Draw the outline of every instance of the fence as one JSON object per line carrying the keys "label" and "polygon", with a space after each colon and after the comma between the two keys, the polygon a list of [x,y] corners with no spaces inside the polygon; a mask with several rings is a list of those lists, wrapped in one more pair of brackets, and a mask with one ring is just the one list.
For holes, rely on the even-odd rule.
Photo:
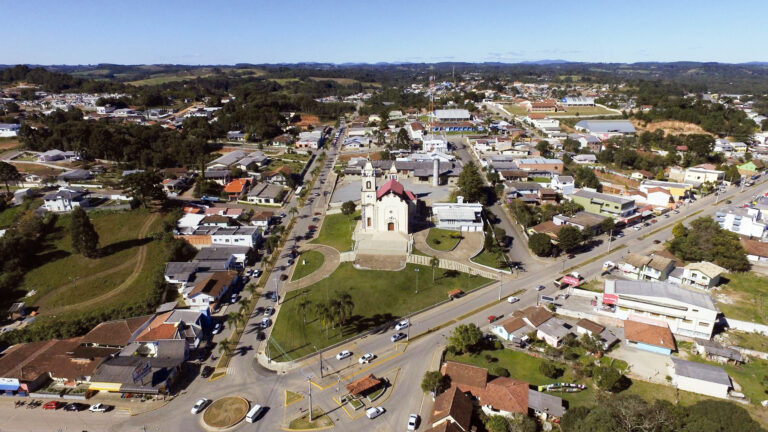
{"label": "fence", "polygon": [[768,335],[768,326],[761,324],[756,323],[737,320],[726,317],[724,317],[725,322],[728,327],[734,329],[747,332],[754,333],[759,333],[764,335]]}
{"label": "fence", "polygon": [[[500,279],[500,274],[478,269],[469,265],[446,259],[439,259],[438,268],[449,270],[454,270],[491,279],[497,280]],[[413,264],[430,266],[431,264],[432,257],[420,255],[414,255],[412,254],[407,256],[406,262]]]}

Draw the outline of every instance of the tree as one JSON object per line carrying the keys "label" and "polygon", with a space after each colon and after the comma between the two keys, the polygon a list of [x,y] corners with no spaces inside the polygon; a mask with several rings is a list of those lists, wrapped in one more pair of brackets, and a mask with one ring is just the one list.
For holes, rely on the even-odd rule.
{"label": "tree", "polygon": [[162,177],[158,171],[146,171],[131,174],[122,178],[121,186],[128,195],[145,208],[149,207],[152,200],[163,200],[167,197],[161,186]]}
{"label": "tree", "polygon": [[494,415],[489,417],[485,424],[486,430],[489,432],[507,432],[509,431],[507,418],[503,416],[499,415]]}
{"label": "tree", "polygon": [[347,216],[351,216],[355,211],[356,206],[354,202],[352,201],[347,201],[342,204],[341,209],[342,214],[346,215]]}
{"label": "tree", "polygon": [[730,271],[742,272],[750,270],[750,264],[746,257],[746,252],[740,243],[739,238],[736,234],[722,229],[712,218],[700,217],[690,223],[690,227],[683,236],[680,229],[677,230],[680,235],[673,238],[669,245],[669,251],[684,261],[707,261],[712,262]]}
{"label": "tree", "polygon": [[600,225],[602,231],[607,234],[611,235],[611,233],[614,229],[615,227],[615,223],[613,219],[609,217],[602,221]]}
{"label": "tree", "polygon": [[683,222],[679,222],[673,227],[672,232],[674,237],[676,238],[683,237],[687,236],[688,232],[688,229],[681,223]]}
{"label": "tree", "polygon": [[340,335],[343,336],[343,327],[346,322],[352,315],[353,310],[355,305],[351,295],[347,291],[336,292],[336,298],[334,303],[336,307],[337,318],[339,323],[340,329]]}
{"label": "tree", "polygon": [[551,151],[549,142],[545,140],[541,140],[543,141],[538,142],[535,147],[537,151],[539,151],[542,157],[547,157],[551,156]]}
{"label": "tree", "polygon": [[326,338],[328,338],[328,327],[330,323],[332,323],[334,316],[333,312],[327,303],[317,303],[315,306],[315,311],[316,315],[325,329],[326,331]]}
{"label": "tree", "polygon": [[549,378],[553,379],[558,377],[562,375],[562,369],[558,368],[554,363],[549,361],[546,361],[539,364],[539,371],[544,375]]}
{"label": "tree", "polygon": [[435,280],[435,270],[439,265],[440,260],[436,257],[431,257],[430,262],[430,266],[432,267],[433,279],[433,284]]}
{"label": "tree", "polygon": [[457,180],[457,184],[466,202],[483,202],[485,198],[483,194],[484,183],[481,174],[473,161],[469,161],[464,167]]}
{"label": "tree", "polygon": [[98,252],[99,236],[85,211],[80,207],[76,207],[72,213],[70,225],[71,244],[73,252],[80,254],[88,258],[92,258],[96,257]]}
{"label": "tree", "polygon": [[593,379],[598,388],[606,391],[613,392],[619,389],[619,385],[623,375],[615,368],[608,366],[596,366],[593,370]]}
{"label": "tree", "polygon": [[584,333],[581,338],[580,341],[581,346],[588,352],[593,353],[603,352],[603,345],[599,337],[588,333]]}
{"label": "tree", "polygon": [[482,331],[473,323],[467,324],[463,324],[456,327],[450,336],[449,339],[451,345],[461,352],[468,352],[480,342],[483,336]]}
{"label": "tree", "polygon": [[552,255],[553,249],[553,245],[551,239],[548,235],[541,233],[537,233],[530,236],[528,243],[528,247],[538,256],[543,257],[547,257]]}
{"label": "tree", "polygon": [[430,392],[436,395],[443,391],[446,387],[447,381],[446,377],[438,371],[427,371],[424,375],[421,384],[421,388],[425,393]]}
{"label": "tree", "polygon": [[295,217],[298,214],[299,210],[294,206],[289,209],[289,214],[291,214],[291,217]]}
{"label": "tree", "polygon": [[239,320],[238,318],[238,314],[234,312],[231,312],[226,316],[225,321],[228,326],[230,326],[235,327],[237,324]]}
{"label": "tree", "polygon": [[217,348],[219,353],[225,356],[230,356],[234,348],[232,343],[228,339],[224,339],[219,342],[218,341],[218,346]]}
{"label": "tree", "polygon": [[599,191],[601,188],[600,182],[593,170],[587,167],[582,166],[576,169],[576,170],[573,174],[575,185],[580,188],[585,187],[591,188],[595,189]]}
{"label": "tree", "polygon": [[685,432],[709,432],[732,431],[764,431],[756,421],[751,418],[747,410],[742,407],[730,402],[711,400],[703,400],[698,402],[689,408],[686,420],[686,425],[682,430]]}
{"label": "tree", "polygon": [[567,252],[570,252],[574,250],[580,245],[583,240],[583,236],[581,231],[576,227],[568,225],[560,229],[558,233],[558,243],[561,249]]}
{"label": "tree", "polygon": [[5,185],[7,193],[10,193],[8,182],[11,181],[15,181],[20,178],[20,174],[15,166],[3,161],[0,161],[0,181],[3,181]]}
{"label": "tree", "polygon": [[299,302],[297,306],[299,311],[302,315],[303,320],[303,324],[306,325],[306,317],[308,310],[310,310],[312,305],[312,301],[307,298],[304,295],[301,300]]}

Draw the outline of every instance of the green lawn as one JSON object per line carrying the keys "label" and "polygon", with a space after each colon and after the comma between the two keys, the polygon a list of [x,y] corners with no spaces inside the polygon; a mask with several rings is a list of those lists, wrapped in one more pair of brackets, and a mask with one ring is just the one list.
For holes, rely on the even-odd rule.
{"label": "green lawn", "polygon": [[[283,350],[287,352],[290,359],[278,354],[279,350],[270,345],[274,360],[283,361],[298,358],[314,351],[313,345],[320,349],[382,324],[390,322],[409,313],[415,312],[446,299],[449,291],[457,289],[469,292],[489,282],[487,279],[462,273],[452,277],[446,275],[446,271],[437,269],[433,283],[431,267],[408,264],[405,269],[397,272],[386,271],[356,270],[351,263],[342,263],[330,276],[309,287],[289,292],[278,316],[271,336]],[[323,303],[332,298],[338,290],[345,290],[351,295],[354,303],[352,317],[344,328],[344,336],[340,335],[338,327],[328,329],[327,335],[321,323],[314,314],[314,305]],[[299,299],[304,296],[314,304],[307,313],[307,324],[303,324],[303,316],[298,307]]]}
{"label": "green lawn", "polygon": [[321,267],[324,262],[324,258],[323,254],[317,251],[312,250],[308,251],[302,252],[296,261],[296,266],[291,280],[297,280],[309,275]]}
{"label": "green lawn", "polygon": [[500,254],[495,254],[488,251],[485,248],[480,254],[470,259],[472,262],[494,268],[499,269],[508,269],[503,259]]}
{"label": "green lawn", "polygon": [[768,336],[756,333],[751,333],[729,330],[727,335],[732,344],[745,348],[764,352],[768,352]]}
{"label": "green lawn", "polygon": [[0,213],[0,228],[6,228],[12,225],[22,214],[28,210],[34,210],[42,205],[42,199],[32,199],[30,200],[26,200],[20,205],[8,208]]}
{"label": "green lawn", "polygon": [[719,291],[718,298],[728,298],[727,302],[718,301],[717,305],[726,317],[746,321],[750,321],[764,324],[768,324],[768,293],[765,289],[768,284],[768,278],[762,277],[752,273],[731,273],[727,275],[728,280],[727,284]]}
{"label": "green lawn", "polygon": [[427,244],[433,249],[439,251],[449,251],[456,247],[461,238],[461,233],[456,231],[447,230],[436,228],[431,228],[428,233],[426,240]]}
{"label": "green lawn", "polygon": [[[34,289],[38,292],[30,301],[34,303],[45,295],[68,283],[75,282],[76,287],[55,294],[44,299],[44,306],[61,306],[78,302],[97,296],[120,284],[131,274],[133,266],[128,264],[123,269],[100,278],[78,283],[76,279],[81,279],[119,266],[132,260],[137,253],[140,245],[147,242],[136,240],[137,234],[150,215],[146,210],[133,210],[135,211],[117,213],[109,212],[93,212],[88,213],[100,237],[100,245],[104,256],[94,259],[89,259],[71,252],[69,229],[70,215],[61,215],[57,221],[55,232],[49,236],[47,247],[39,255],[40,265],[26,273],[21,289],[28,291]],[[159,246],[149,247],[145,268],[157,264],[152,261],[162,260],[162,251]],[[158,217],[149,232],[159,229],[162,219]]]}
{"label": "green lawn", "polygon": [[347,216],[340,213],[336,214],[326,215],[317,238],[316,238],[309,243],[324,244],[335,248],[341,252],[350,251],[353,247],[352,235],[357,221],[360,217],[360,212],[356,212],[351,216]]}

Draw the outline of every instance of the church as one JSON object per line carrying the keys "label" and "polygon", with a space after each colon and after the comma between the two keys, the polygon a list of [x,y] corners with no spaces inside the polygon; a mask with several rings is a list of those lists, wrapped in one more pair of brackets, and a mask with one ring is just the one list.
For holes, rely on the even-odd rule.
{"label": "church", "polygon": [[369,160],[362,171],[361,210],[362,231],[367,233],[384,232],[398,232],[406,235],[409,234],[409,223],[415,210],[416,197],[411,191],[405,190],[404,186],[396,180],[396,174],[388,174],[389,179],[377,190],[374,168]]}

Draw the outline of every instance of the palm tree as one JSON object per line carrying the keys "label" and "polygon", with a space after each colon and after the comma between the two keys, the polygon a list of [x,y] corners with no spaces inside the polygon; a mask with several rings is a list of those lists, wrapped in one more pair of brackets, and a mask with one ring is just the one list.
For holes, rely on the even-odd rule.
{"label": "palm tree", "polygon": [[433,284],[435,280],[435,270],[439,265],[440,260],[436,257],[432,257],[430,260],[430,264],[432,268],[433,276]]}
{"label": "palm tree", "polygon": [[298,214],[299,210],[294,206],[289,209],[289,213],[294,217]]}
{"label": "palm tree", "polygon": [[232,344],[229,340],[225,339],[218,343],[218,352],[223,355],[227,356],[231,355],[231,353],[233,349]]}
{"label": "palm tree", "polygon": [[305,297],[307,296],[303,296],[302,300],[297,305],[299,310],[303,317],[303,324],[306,325],[306,318],[307,312],[311,307],[313,302]]}
{"label": "palm tree", "polygon": [[238,313],[240,315],[247,318],[249,317],[250,301],[248,300],[243,300],[239,308]]}
{"label": "palm tree", "polygon": [[351,296],[347,291],[343,291],[337,294],[337,298],[334,302],[340,327],[340,336],[343,336],[343,327],[347,320],[352,316],[352,312],[355,306]]}
{"label": "palm tree", "polygon": [[230,312],[226,317],[226,321],[227,325],[232,326],[236,326],[239,320],[238,318],[238,314],[234,312]]}
{"label": "palm tree", "polygon": [[327,303],[317,303],[315,306],[316,315],[321,322],[324,327],[326,331],[326,338],[328,338],[328,325],[331,321],[333,317],[332,312],[329,307]]}

